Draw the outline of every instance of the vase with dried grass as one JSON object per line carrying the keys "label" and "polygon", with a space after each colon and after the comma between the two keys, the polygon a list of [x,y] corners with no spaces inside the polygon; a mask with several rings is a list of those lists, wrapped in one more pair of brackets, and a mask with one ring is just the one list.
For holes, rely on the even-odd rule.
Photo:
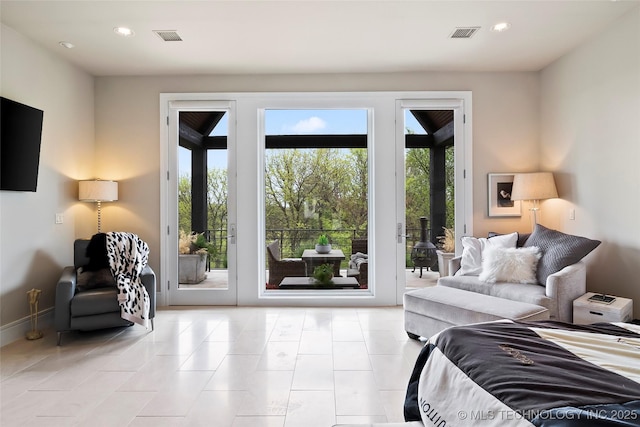
{"label": "vase with dried grass", "polygon": [[438,236],[438,240],[440,247],[436,252],[438,259],[438,268],[440,277],[449,275],[449,270],[448,266],[449,262],[455,255],[455,230],[452,228],[443,227],[444,235]]}

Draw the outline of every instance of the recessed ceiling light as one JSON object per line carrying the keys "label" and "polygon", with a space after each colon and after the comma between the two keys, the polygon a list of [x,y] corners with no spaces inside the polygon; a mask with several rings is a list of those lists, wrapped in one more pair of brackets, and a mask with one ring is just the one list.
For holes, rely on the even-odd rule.
{"label": "recessed ceiling light", "polygon": [[496,24],[491,27],[491,31],[496,32],[503,32],[509,29],[511,26],[512,25],[507,22],[503,22]]}
{"label": "recessed ceiling light", "polygon": [[71,49],[75,47],[74,44],[71,43],[66,41],[60,41],[59,44],[61,46],[68,49]]}
{"label": "recessed ceiling light", "polygon": [[126,37],[130,37],[135,35],[134,31],[132,29],[125,27],[115,27],[114,30],[115,33],[122,36]]}

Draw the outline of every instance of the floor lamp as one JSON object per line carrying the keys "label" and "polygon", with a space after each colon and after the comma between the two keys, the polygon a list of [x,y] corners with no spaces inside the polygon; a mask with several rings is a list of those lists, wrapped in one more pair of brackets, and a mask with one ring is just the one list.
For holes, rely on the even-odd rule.
{"label": "floor lamp", "polygon": [[118,183],[114,181],[104,180],[88,180],[79,182],[79,201],[92,202],[97,203],[98,213],[98,233],[101,233],[101,202],[116,201],[118,200]]}
{"label": "floor lamp", "polygon": [[532,202],[530,209],[531,213],[532,231],[537,223],[537,213],[539,210],[539,201],[544,199],[557,198],[558,195],[553,175],[551,172],[536,172],[532,173],[523,173],[515,174],[511,194],[511,200],[528,200]]}

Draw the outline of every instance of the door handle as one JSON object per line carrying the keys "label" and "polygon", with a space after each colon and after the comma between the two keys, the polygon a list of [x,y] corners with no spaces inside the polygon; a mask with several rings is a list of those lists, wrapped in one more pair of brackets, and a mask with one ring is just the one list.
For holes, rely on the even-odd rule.
{"label": "door handle", "polygon": [[405,234],[403,234],[403,224],[401,223],[397,223],[397,243],[403,243],[403,238],[405,238],[408,236]]}
{"label": "door handle", "polygon": [[229,227],[229,232],[227,238],[228,239],[230,244],[235,244],[236,242],[236,225],[234,224],[230,224]]}

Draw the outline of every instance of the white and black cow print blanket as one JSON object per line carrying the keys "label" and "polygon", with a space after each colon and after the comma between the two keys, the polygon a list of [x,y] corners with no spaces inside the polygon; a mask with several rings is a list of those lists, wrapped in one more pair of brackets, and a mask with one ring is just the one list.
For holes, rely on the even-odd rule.
{"label": "white and black cow print blanket", "polygon": [[121,308],[121,318],[149,328],[150,324],[149,318],[150,304],[150,298],[140,279],[140,275],[143,269],[147,265],[149,252],[148,245],[135,234],[120,232],[108,232],[106,236],[106,245],[110,268],[119,289],[118,301]]}

